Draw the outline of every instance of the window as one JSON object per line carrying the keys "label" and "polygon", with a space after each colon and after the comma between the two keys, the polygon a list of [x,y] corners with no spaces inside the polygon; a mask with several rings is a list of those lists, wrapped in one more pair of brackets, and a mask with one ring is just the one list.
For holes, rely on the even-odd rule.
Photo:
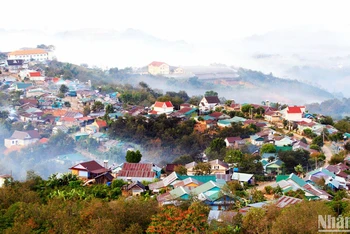
{"label": "window", "polygon": [[213,166],[213,169],[219,169],[219,166]]}

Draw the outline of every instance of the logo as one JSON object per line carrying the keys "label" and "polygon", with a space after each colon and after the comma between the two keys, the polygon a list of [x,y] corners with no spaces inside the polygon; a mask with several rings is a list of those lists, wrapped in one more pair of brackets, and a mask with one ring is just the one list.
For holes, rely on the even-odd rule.
{"label": "logo", "polygon": [[336,217],[329,215],[318,215],[318,232],[325,232],[323,233],[331,232],[335,233],[336,232],[340,232],[344,233],[345,232],[349,232],[350,234],[350,224],[349,226],[350,221],[350,217],[344,217],[340,216]]}

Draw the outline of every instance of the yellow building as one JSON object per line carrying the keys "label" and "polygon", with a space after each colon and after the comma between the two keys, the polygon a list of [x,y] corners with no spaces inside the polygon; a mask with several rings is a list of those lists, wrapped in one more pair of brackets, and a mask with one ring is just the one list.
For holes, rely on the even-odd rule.
{"label": "yellow building", "polygon": [[148,72],[153,75],[165,75],[170,74],[170,69],[169,65],[163,62],[158,62],[154,61],[148,65]]}

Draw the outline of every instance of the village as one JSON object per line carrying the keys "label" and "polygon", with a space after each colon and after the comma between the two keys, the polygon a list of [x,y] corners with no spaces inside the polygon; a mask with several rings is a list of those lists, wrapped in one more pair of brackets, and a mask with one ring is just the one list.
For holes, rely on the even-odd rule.
{"label": "village", "polygon": [[[181,122],[194,119],[196,132],[210,135],[218,130],[237,126],[256,129],[255,134],[228,136],[217,141],[221,148],[225,148],[226,156],[220,159],[211,157],[205,150],[195,160],[185,163],[169,162],[161,166],[146,159],[145,155],[137,160],[111,161],[107,159],[97,158],[83,150],[78,151],[76,159],[70,159],[71,165],[66,171],[78,177],[82,182],[81,186],[94,186],[99,183],[110,187],[114,180],[122,180],[124,184],[121,188],[123,197],[149,195],[158,201],[159,206],[172,205],[176,206],[185,201],[200,201],[211,207],[207,222],[235,216],[238,212],[244,216],[252,207],[261,208],[268,204],[275,204],[280,208],[299,203],[303,200],[332,200],[336,191],[345,191],[347,195],[350,187],[350,166],[349,141],[350,133],[340,131],[334,127],[328,116],[311,113],[302,105],[288,105],[264,100],[260,103],[237,103],[233,100],[222,101],[214,92],[204,95],[198,103],[183,103],[175,106],[170,100],[156,101],[151,106],[127,105],[121,101],[119,92],[109,93],[93,89],[94,80],[84,81],[64,79],[63,76],[51,77],[46,76],[44,70],[37,68],[37,64],[53,59],[50,51],[43,49],[29,49],[10,52],[7,59],[1,63],[1,92],[18,94],[18,101],[11,106],[1,107],[2,112],[11,123],[22,123],[26,126],[31,126],[30,130],[14,130],[9,137],[4,139],[4,156],[16,151],[29,149],[33,145],[46,145],[52,136],[62,133],[67,134],[76,142],[93,138],[102,154],[122,142],[107,133],[112,121],[128,116],[149,118],[164,116],[168,119],[177,119]],[[147,67],[146,73],[156,76],[185,73],[181,67],[171,67],[163,62],[152,62]],[[261,165],[264,172],[260,175],[246,171],[239,166],[237,157],[246,157],[240,151],[248,152],[254,159],[254,163]],[[313,163],[306,166],[281,160],[293,154],[288,152],[304,153]],[[12,175],[0,172],[0,187],[5,186],[6,182]],[[123,153],[138,152],[133,146],[126,145]],[[334,155],[343,155],[342,160],[334,160]],[[70,155],[57,155],[62,161]],[[284,154],[284,158],[279,157]]]}

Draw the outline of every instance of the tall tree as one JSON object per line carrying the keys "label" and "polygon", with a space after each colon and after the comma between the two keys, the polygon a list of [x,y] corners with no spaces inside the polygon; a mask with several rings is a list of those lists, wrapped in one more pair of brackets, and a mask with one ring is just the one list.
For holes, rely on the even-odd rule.
{"label": "tall tree", "polygon": [[130,163],[139,163],[141,161],[142,155],[139,150],[135,151],[128,150],[126,156],[126,161]]}

